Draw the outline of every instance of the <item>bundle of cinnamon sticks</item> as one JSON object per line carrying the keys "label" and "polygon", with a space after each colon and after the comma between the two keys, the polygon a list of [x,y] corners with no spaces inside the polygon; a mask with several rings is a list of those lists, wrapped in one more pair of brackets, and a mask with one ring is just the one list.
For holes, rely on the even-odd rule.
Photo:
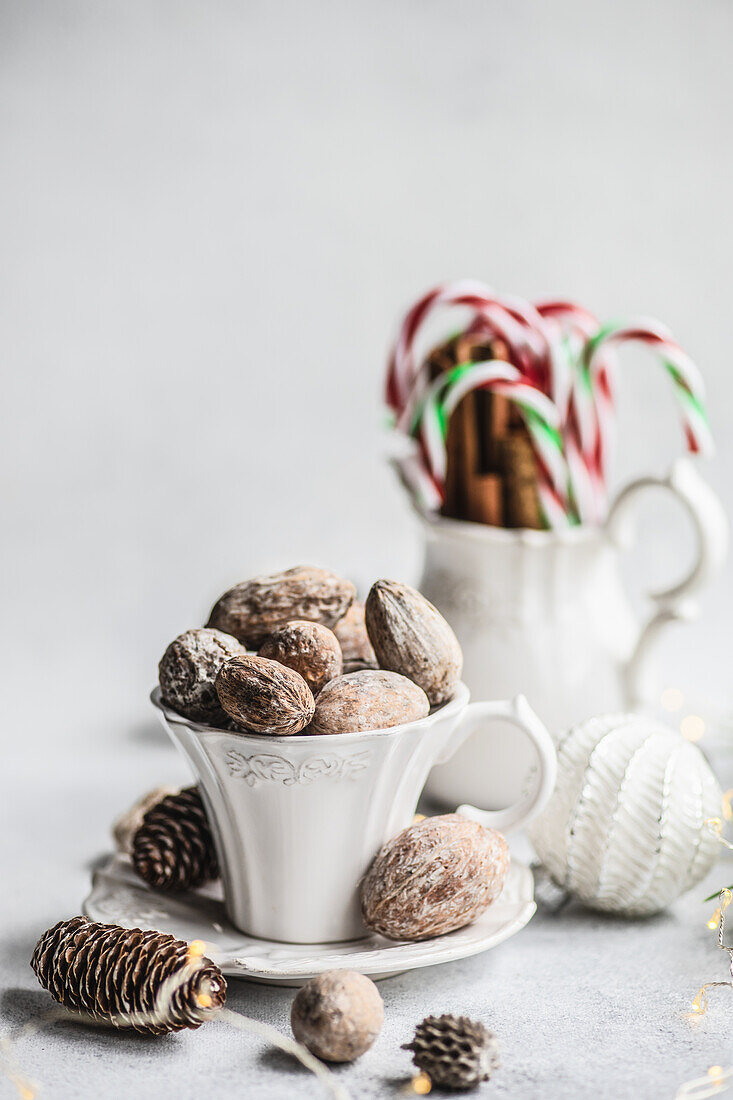
{"label": "bundle of cinnamon sticks", "polygon": [[[538,528],[542,527],[538,499],[536,461],[531,442],[518,411],[506,397],[478,389],[469,393],[463,398],[450,417],[446,441],[447,465],[443,514],[449,517],[509,528]],[[453,338],[433,351],[428,357],[432,378],[462,363],[509,358],[503,341],[478,332],[467,332]]]}

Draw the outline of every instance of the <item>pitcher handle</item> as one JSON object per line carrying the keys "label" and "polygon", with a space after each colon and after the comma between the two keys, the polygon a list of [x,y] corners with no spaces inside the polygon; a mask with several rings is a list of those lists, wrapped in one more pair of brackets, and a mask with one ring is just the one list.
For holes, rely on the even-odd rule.
{"label": "pitcher handle", "polygon": [[697,538],[696,560],[686,576],[672,587],[649,594],[655,607],[643,628],[625,670],[627,696],[631,705],[638,705],[651,697],[652,691],[649,656],[664,626],[677,621],[690,621],[700,613],[696,595],[720,569],[725,559],[728,545],[728,521],[720,500],[689,459],[682,457],[675,461],[666,477],[646,476],[632,482],[622,490],[611,508],[606,525],[610,537],[621,549],[627,549],[633,543],[632,502],[640,491],[649,488],[664,488],[681,502],[691,519]]}
{"label": "pitcher handle", "polygon": [[488,720],[501,719],[518,727],[529,737],[537,750],[538,763],[528,774],[527,789],[515,804],[500,810],[484,810],[468,805],[458,807],[458,813],[486,827],[508,831],[527,824],[545,807],[554,789],[557,770],[557,760],[553,741],[547,729],[523,696],[518,694],[513,700],[493,701],[481,701],[468,704],[439,763],[443,763],[452,756],[470,735],[478,731]]}

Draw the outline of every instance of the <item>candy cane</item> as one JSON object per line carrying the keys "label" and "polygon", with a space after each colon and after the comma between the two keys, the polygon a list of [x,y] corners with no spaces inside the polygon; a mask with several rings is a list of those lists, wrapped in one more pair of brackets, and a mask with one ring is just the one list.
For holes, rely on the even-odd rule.
{"label": "candy cane", "polygon": [[539,327],[533,327],[524,320],[520,320],[504,306],[490,305],[477,310],[477,320],[487,325],[491,331],[506,343],[511,359],[533,384],[546,388],[551,372],[551,360],[549,342],[545,333],[543,320],[538,316]]}
{"label": "candy cane", "polygon": [[573,500],[581,523],[602,523],[607,510],[607,497],[604,484],[593,464],[588,462],[581,453],[575,438],[571,436],[566,439],[565,451],[567,459],[569,477]]}
{"label": "candy cane", "polygon": [[591,381],[597,376],[599,368],[599,357],[602,347],[635,341],[646,345],[656,352],[673,382],[673,391],[682,413],[683,426],[689,451],[709,457],[715,451],[706,411],[704,382],[697,366],[672,338],[667,328],[654,320],[643,318],[625,325],[610,324],[603,327],[597,335],[589,340],[584,355],[584,363]]}
{"label": "candy cane", "polygon": [[395,457],[392,461],[407,491],[413,498],[421,510],[428,512],[438,511],[443,503],[443,497],[432,477],[428,474],[423,461],[418,454],[414,453],[405,456]]}
{"label": "candy cane", "polygon": [[404,408],[416,373],[413,357],[413,347],[417,333],[429,313],[439,304],[466,305],[486,305],[492,300],[493,292],[485,284],[471,280],[463,280],[452,283],[440,284],[429,291],[410,308],[403,321],[389,359],[387,379],[387,404],[399,414]]}
{"label": "candy cane", "polygon": [[440,284],[424,295],[406,314],[391,353],[387,373],[386,401],[397,415],[397,425],[404,429],[411,419],[414,407],[424,395],[425,381],[414,363],[414,346],[417,335],[430,312],[440,305],[461,305],[475,308],[477,312],[506,342],[524,369],[534,373],[536,369],[533,359],[540,365],[543,357],[549,364],[549,351],[541,317],[532,305],[520,298],[499,296],[489,287],[477,281],[463,280],[454,283]]}
{"label": "candy cane", "polygon": [[564,431],[570,476],[575,501],[582,521],[599,523],[604,520],[608,505],[607,482],[613,463],[616,433],[615,384],[616,365],[614,358],[605,347],[596,362],[597,368],[592,375],[584,367],[584,353],[587,342],[598,334],[600,325],[596,317],[577,303],[559,300],[536,303],[538,311],[548,322],[558,323],[563,331],[563,342],[559,345],[553,341],[553,352],[565,351],[564,388],[554,396],[564,416]]}
{"label": "candy cane", "polygon": [[584,338],[589,339],[598,332],[600,325],[596,317],[585,308],[574,302],[566,300],[543,300],[535,303],[535,309],[542,318],[553,318],[578,331]]}
{"label": "candy cane", "polygon": [[551,524],[557,526],[557,511],[564,511],[568,496],[568,473],[559,432],[559,415],[552,401],[540,390],[524,381],[519,369],[503,361],[491,361],[461,365],[437,378],[429,388],[413,425],[413,431],[419,434],[429,470],[442,494],[447,470],[446,438],[449,418],[466,395],[475,389],[482,388],[504,395],[518,405],[522,412],[537,456],[540,483],[547,482],[543,511]]}
{"label": "candy cane", "polygon": [[540,480],[538,484],[538,493],[541,512],[547,527],[554,530],[570,528],[574,525],[574,521],[558,497],[546,483]]}
{"label": "candy cane", "polygon": [[576,382],[577,365],[586,341],[598,332],[600,325],[595,316],[577,303],[566,300],[545,300],[534,303],[537,312],[550,329],[550,345],[553,362],[553,397],[565,422]]}

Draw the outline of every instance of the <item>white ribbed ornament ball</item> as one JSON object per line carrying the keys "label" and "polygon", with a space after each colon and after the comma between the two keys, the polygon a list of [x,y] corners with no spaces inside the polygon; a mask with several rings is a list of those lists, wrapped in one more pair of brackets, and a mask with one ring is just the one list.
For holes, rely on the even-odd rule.
{"label": "white ribbed ornament ball", "polygon": [[558,776],[555,791],[546,809],[529,827],[529,835],[543,864],[558,885],[592,908],[634,916],[648,915],[660,911],[705,876],[717,858],[720,845],[704,822],[720,816],[723,792],[699,749],[662,723],[643,715],[615,714],[595,717],[570,729],[558,743]]}

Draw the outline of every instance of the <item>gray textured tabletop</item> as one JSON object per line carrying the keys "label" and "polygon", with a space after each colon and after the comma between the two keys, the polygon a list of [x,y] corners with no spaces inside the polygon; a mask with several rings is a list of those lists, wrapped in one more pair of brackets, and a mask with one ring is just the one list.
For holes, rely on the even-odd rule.
{"label": "gray textured tabletop", "polygon": [[[541,1097],[672,1098],[679,1084],[731,1059],[730,990],[716,990],[707,1016],[692,1023],[686,1015],[693,994],[703,981],[725,979],[726,961],[705,923],[713,907],[700,903],[706,893],[728,881],[729,864],[722,863],[708,880],[658,918],[639,922],[605,918],[571,906],[556,914],[541,909],[523,932],[484,955],[399,976],[379,983],[385,1004],[385,1026],[375,1046],[353,1066],[337,1069],[338,1078],[354,1097],[398,1097],[412,1075],[409,1055],[399,1049],[423,1015],[450,1011],[478,1017],[499,1034],[504,1064],[486,1089],[486,1096]],[[27,965],[36,936],[48,925],[77,911],[89,884],[91,862],[110,846],[107,827],[113,816],[152,782],[185,782],[187,772],[147,712],[110,683],[106,729],[82,714],[72,750],[67,721],[45,727],[57,735],[45,738],[42,751],[28,738],[19,743],[13,779],[4,771],[1,782],[6,851],[0,914],[0,961],[3,971],[2,1032],[38,1020],[50,1003]],[[39,1085],[39,1097],[197,1098],[203,1095],[261,1097],[320,1096],[323,1087],[290,1058],[221,1022],[198,1031],[154,1041],[58,1022],[39,1033],[18,1039],[13,1051],[24,1074]],[[292,991],[231,980],[229,1005],[287,1033]],[[69,706],[73,682],[55,698],[59,707]],[[14,1095],[13,1085],[0,1078],[0,1095]]]}

